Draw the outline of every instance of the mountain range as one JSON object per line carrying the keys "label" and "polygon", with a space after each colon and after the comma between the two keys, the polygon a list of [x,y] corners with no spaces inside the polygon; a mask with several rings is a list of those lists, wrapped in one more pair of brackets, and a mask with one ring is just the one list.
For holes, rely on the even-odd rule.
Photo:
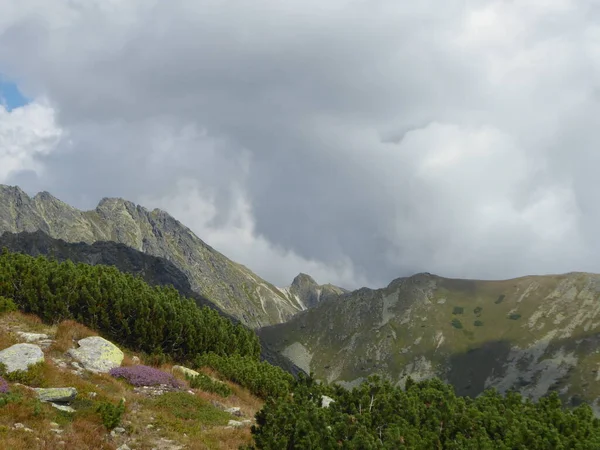
{"label": "mountain range", "polygon": [[322,287],[301,275],[288,289],[279,289],[252,272],[244,266],[232,261],[202,241],[188,228],[162,210],[156,209],[151,211],[120,198],[103,198],[93,211],[81,211],[57,199],[45,191],[31,197],[18,187],[0,185],[0,235],[6,232],[16,233],[41,231],[53,238],[72,243],[82,242],[89,244],[104,241],[112,241],[153,256],[164,258],[184,273],[188,279],[192,290],[216,304],[220,309],[253,328],[284,322],[295,314],[318,302],[322,295],[326,297],[344,290],[329,285]]}
{"label": "mountain range", "polygon": [[29,198],[19,187],[0,186],[0,246],[34,255],[41,254],[95,264],[100,263],[116,265],[122,270],[140,274],[154,284],[172,284],[181,292],[257,330],[264,346],[274,359],[287,358],[302,370],[314,373],[318,379],[353,387],[376,372],[402,385],[408,378],[423,379],[436,376],[452,384],[460,395],[478,396],[485,388],[494,387],[501,391],[516,390],[536,400],[554,390],[572,406],[586,401],[600,411],[600,275],[584,273],[523,277],[511,280],[490,281],[449,279],[427,273],[396,279],[383,289],[364,288],[351,292],[333,285],[320,285],[308,274],[299,274],[288,288],[277,288],[243,266],[232,261],[205,243],[188,228],[161,210],[149,210],[122,199],[104,198],[93,211],[80,211],[43,192]]}
{"label": "mountain range", "polygon": [[600,274],[570,273],[565,275],[531,276],[511,280],[491,281],[449,279],[429,274],[420,274],[395,280],[383,289],[362,289],[319,304],[314,308],[296,315],[288,322],[258,330],[261,338],[306,371],[313,371],[317,378],[351,387],[357,385],[370,374],[380,373],[401,384],[409,377],[418,380],[436,376],[454,385],[458,394],[476,396],[491,386],[502,392],[515,389],[530,398],[537,399],[551,391],[558,391],[564,400],[573,405],[586,401],[596,405],[600,394]]}

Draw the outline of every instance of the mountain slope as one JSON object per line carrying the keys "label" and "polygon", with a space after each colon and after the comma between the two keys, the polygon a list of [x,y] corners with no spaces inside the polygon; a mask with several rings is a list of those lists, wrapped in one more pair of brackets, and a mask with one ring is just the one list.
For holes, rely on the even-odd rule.
{"label": "mountain slope", "polygon": [[11,233],[42,231],[52,237],[74,243],[83,242],[90,244],[99,241],[113,241],[154,256],[162,257],[171,262],[187,276],[193,290],[217,304],[221,309],[254,328],[285,321],[304,307],[292,296],[288,296],[241,265],[230,260],[195,236],[190,230],[165,212],[157,209],[151,211],[122,199],[108,198],[102,199],[96,209],[91,211],[80,211],[55,198],[47,192],[42,192],[31,198],[19,188],[0,185],[0,235],[6,231]]}
{"label": "mountain slope", "polygon": [[384,374],[401,383],[408,376],[419,379],[437,376],[453,384],[459,394],[475,396],[488,387],[495,387],[502,391],[517,389],[531,398],[538,398],[551,390],[558,390],[564,398],[574,404],[584,401],[596,402],[600,394],[600,275],[573,273],[564,275],[531,277],[502,281],[453,280],[425,274],[395,280],[385,289],[373,290],[365,288],[326,302],[297,315],[287,323],[264,328],[258,332],[263,339],[306,371],[314,371],[317,378],[354,385],[372,373]]}

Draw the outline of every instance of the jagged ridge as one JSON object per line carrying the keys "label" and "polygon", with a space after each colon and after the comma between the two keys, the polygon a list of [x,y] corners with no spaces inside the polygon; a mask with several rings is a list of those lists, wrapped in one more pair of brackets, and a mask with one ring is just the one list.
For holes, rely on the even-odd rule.
{"label": "jagged ridge", "polygon": [[11,233],[42,231],[52,237],[73,243],[84,242],[89,244],[99,241],[113,241],[154,256],[165,258],[172,263],[188,277],[191,287],[195,292],[217,304],[220,308],[253,328],[283,322],[304,308],[293,296],[287,295],[253,273],[245,267],[230,260],[197,237],[186,227],[162,210],[156,209],[151,211],[123,199],[113,198],[103,198],[94,211],[80,211],[55,198],[47,192],[42,192],[31,198],[19,188],[0,185],[0,235],[6,231]]}

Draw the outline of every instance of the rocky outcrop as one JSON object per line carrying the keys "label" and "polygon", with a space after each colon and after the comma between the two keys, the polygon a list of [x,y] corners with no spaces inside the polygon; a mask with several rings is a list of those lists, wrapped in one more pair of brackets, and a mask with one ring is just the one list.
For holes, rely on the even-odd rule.
{"label": "rocky outcrop", "polygon": [[337,298],[341,295],[348,292],[344,289],[330,284],[320,285],[309,275],[301,273],[295,277],[291,285],[287,288],[281,289],[286,295],[293,297],[296,301],[302,305],[303,310],[314,307],[322,302]]}
{"label": "rocky outcrop", "polygon": [[69,350],[68,354],[83,365],[84,369],[92,372],[107,373],[112,369],[120,366],[124,358],[124,353],[115,345],[101,337],[97,336],[93,336],[78,340],[79,348]]}
{"label": "rocky outcrop", "polygon": [[5,365],[6,371],[8,374],[16,371],[26,371],[31,366],[44,361],[44,355],[41,348],[37,345],[26,343],[16,344],[4,350],[0,351],[0,363]]}

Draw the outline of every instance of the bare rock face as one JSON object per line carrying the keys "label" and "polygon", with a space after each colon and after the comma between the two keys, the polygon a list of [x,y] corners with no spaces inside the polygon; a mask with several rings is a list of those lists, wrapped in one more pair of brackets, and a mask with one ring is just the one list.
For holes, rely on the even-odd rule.
{"label": "bare rock face", "polygon": [[69,355],[81,363],[85,369],[94,372],[107,373],[112,369],[120,366],[124,358],[124,353],[115,345],[101,337],[97,336],[92,336],[78,341],[80,348],[68,350]]}
{"label": "bare rock face", "polygon": [[330,284],[320,285],[309,275],[302,273],[295,277],[291,285],[288,289],[290,294],[299,300],[303,305],[305,309],[314,307],[323,301],[333,299],[347,292],[347,291],[339,287]]}
{"label": "bare rock face", "polygon": [[31,366],[44,361],[44,355],[41,348],[37,345],[26,343],[16,344],[4,350],[0,351],[0,362],[6,366],[7,373],[11,373],[17,371],[26,371]]}

